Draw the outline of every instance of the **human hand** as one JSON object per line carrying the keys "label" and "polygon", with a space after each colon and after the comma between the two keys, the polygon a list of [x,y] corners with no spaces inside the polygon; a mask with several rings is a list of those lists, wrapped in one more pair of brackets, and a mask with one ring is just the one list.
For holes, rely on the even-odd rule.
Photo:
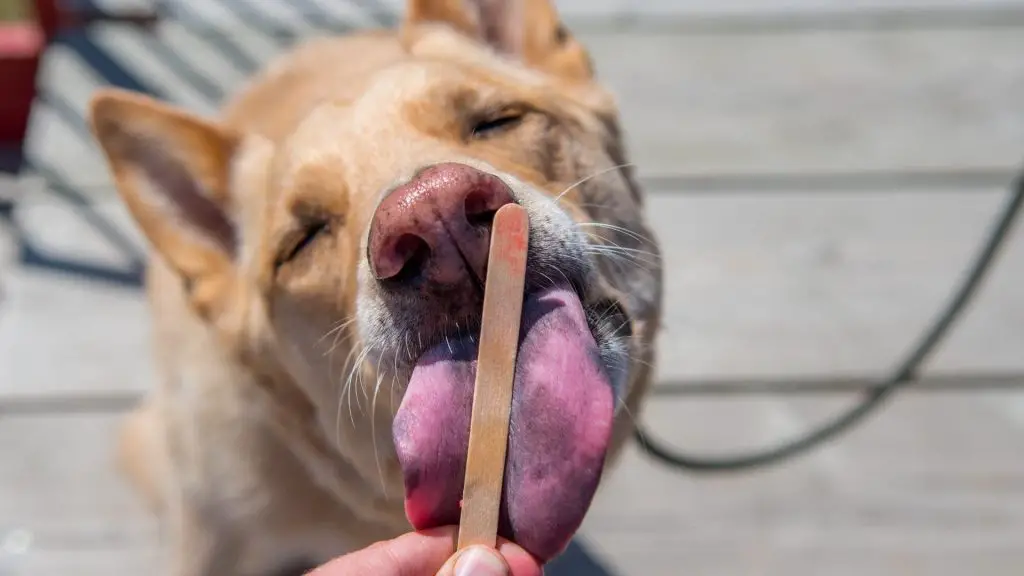
{"label": "human hand", "polygon": [[472,547],[455,554],[456,527],[445,527],[432,530],[410,533],[391,540],[380,542],[369,547],[335,559],[311,572],[308,576],[360,576],[364,575],[385,576],[542,576],[542,568],[532,556],[520,547],[504,539],[499,539],[498,550],[484,547]]}

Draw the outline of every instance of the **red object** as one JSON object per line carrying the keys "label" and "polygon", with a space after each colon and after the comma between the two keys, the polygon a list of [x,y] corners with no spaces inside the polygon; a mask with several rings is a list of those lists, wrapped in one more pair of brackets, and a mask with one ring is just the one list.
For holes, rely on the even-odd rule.
{"label": "red object", "polygon": [[57,6],[56,0],[35,0],[34,4],[35,14],[36,18],[44,33],[48,42],[52,39],[62,26],[63,19],[63,12]]}
{"label": "red object", "polygon": [[35,96],[36,78],[41,55],[46,43],[42,28],[33,22],[0,23],[0,84],[4,93],[0,101],[0,146],[6,147],[15,146],[20,147],[26,132],[32,102]]}
{"label": "red object", "polygon": [[128,13],[116,15],[98,11],[81,12],[59,8],[56,0],[34,0],[36,20],[0,22],[0,119],[0,167],[1,171],[18,170],[22,161],[23,145],[27,130],[32,103],[36,94],[36,79],[42,54],[46,47],[62,30],[81,27],[89,23],[102,20],[123,22],[147,27],[155,23],[157,16],[151,12]]}

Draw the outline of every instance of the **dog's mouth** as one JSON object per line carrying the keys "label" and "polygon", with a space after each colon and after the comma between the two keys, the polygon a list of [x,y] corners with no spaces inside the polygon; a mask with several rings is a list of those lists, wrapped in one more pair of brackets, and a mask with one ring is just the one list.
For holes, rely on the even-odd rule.
{"label": "dog's mouth", "polygon": [[[500,535],[517,543],[544,562],[562,552],[578,529],[598,487],[612,431],[618,382],[625,359],[603,346],[609,331],[594,324],[623,315],[585,308],[575,290],[565,285],[528,293],[524,301],[515,376],[509,440],[499,526]],[[408,520],[418,529],[459,523],[478,350],[475,337],[448,338],[429,349],[416,362],[393,427],[394,440],[405,481],[405,507]]]}

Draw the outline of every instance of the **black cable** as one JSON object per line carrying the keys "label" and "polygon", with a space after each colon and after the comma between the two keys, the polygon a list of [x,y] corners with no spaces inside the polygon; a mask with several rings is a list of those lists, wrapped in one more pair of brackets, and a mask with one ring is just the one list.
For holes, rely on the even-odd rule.
{"label": "black cable", "polygon": [[849,410],[823,425],[796,439],[758,451],[743,454],[724,456],[700,456],[677,451],[651,438],[650,434],[637,422],[634,438],[647,454],[671,466],[696,472],[731,472],[777,464],[801,454],[846,431],[875,411],[898,390],[916,379],[918,370],[926,359],[943,339],[977,291],[987,273],[999,249],[1003,246],[1024,201],[1024,170],[1016,178],[1006,204],[998,215],[980,252],[975,258],[965,278],[932,326],[924,334],[912,351],[899,365],[890,377],[882,381],[867,393],[864,399]]}

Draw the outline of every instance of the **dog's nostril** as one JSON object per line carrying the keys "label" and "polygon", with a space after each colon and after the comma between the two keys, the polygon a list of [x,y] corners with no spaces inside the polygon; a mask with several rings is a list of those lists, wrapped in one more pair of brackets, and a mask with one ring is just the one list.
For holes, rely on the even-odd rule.
{"label": "dog's nostril", "polygon": [[504,197],[504,194],[495,194],[494,191],[487,188],[475,188],[466,195],[464,202],[464,212],[467,220],[471,225],[478,226],[485,226],[491,224],[498,209],[506,203],[511,202],[511,198]]}
{"label": "dog's nostril", "polygon": [[403,282],[411,280],[419,276],[422,272],[430,256],[431,248],[424,239],[414,234],[404,234],[395,242],[394,253],[398,260],[404,263],[397,273],[388,279],[398,282]]}
{"label": "dog's nostril", "polygon": [[492,206],[493,202],[487,191],[477,188],[469,192],[466,197],[464,209],[466,217],[470,224],[479,225],[490,224],[493,220],[494,216],[496,212],[496,208]]}
{"label": "dog's nostril", "polygon": [[487,226],[492,223],[496,213],[496,210],[488,210],[475,213],[467,213],[467,219],[471,225],[478,226]]}

